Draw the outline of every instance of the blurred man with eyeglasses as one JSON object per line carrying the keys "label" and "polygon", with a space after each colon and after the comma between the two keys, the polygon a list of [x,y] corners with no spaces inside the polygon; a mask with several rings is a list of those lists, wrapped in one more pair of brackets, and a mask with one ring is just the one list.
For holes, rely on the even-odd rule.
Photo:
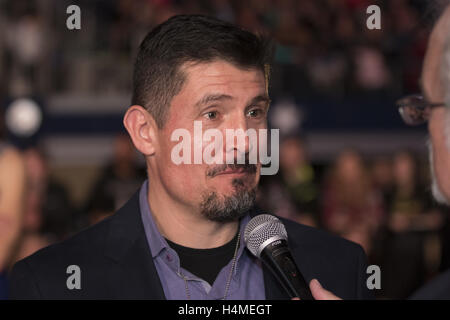
{"label": "blurred man with eyeglasses", "polygon": [[431,169],[433,181],[432,189],[434,197],[440,203],[450,205],[450,6],[448,6],[431,33],[426,55],[424,61],[421,83],[422,85],[423,95],[412,95],[401,99],[397,102],[401,116],[406,123],[410,125],[415,125],[422,124],[428,121],[428,125],[430,134],[430,141],[429,145]]}
{"label": "blurred man with eyeglasses", "polygon": [[[450,205],[450,5],[448,5],[433,29],[429,40],[427,52],[424,61],[421,80],[423,95],[415,95],[406,97],[398,101],[398,105],[401,116],[406,123],[412,125],[420,124],[428,121],[430,140],[429,146],[432,177],[432,190],[434,198],[440,203]],[[417,291],[411,299],[450,299],[450,269]]]}

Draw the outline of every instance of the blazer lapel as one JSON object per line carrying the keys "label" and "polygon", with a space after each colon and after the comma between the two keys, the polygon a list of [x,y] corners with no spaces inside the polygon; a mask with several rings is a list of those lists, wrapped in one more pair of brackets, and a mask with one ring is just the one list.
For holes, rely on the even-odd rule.
{"label": "blazer lapel", "polygon": [[105,254],[112,262],[111,268],[108,268],[107,276],[108,286],[111,291],[111,295],[115,298],[124,299],[145,299],[160,300],[165,298],[162,286],[149,248],[141,218],[139,203],[139,191],[113,216],[105,245]]}

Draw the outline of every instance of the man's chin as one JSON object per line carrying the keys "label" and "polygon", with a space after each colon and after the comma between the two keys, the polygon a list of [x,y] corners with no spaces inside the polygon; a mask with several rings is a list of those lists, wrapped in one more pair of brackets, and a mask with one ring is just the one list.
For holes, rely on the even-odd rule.
{"label": "man's chin", "polygon": [[236,190],[230,195],[213,192],[204,195],[201,207],[202,214],[211,221],[222,222],[229,222],[238,220],[242,217],[253,207],[256,197],[256,189],[245,190],[245,188]]}

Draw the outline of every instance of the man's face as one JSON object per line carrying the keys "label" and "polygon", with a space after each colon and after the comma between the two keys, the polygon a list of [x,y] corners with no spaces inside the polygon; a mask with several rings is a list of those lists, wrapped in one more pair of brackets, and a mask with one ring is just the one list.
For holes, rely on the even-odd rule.
{"label": "man's face", "polygon": [[[450,203],[450,108],[434,108],[431,113],[429,122],[430,142],[430,149],[431,169],[433,180],[432,188],[434,197],[441,203]],[[450,5],[440,19],[434,28],[431,35],[424,62],[422,76],[424,95],[431,102],[440,102],[444,101],[446,91],[450,90],[442,81],[441,75],[442,63],[445,42],[447,42],[450,25]],[[446,72],[450,72],[448,66]]]}
{"label": "man's face", "polygon": [[[265,79],[262,71],[255,69],[243,70],[223,61],[185,65],[182,69],[187,76],[182,89],[172,100],[167,120],[164,126],[158,133],[158,150],[155,155],[155,163],[161,184],[172,199],[186,206],[191,207],[194,212],[201,212],[206,218],[216,221],[232,221],[241,217],[253,204],[261,167],[260,163],[241,165],[227,165],[225,160],[227,154],[235,158],[248,156],[250,145],[247,137],[244,144],[236,146],[225,144],[226,129],[241,129],[245,131],[251,128],[257,130],[267,128],[267,111],[269,102],[265,87]],[[194,164],[194,150],[199,141],[195,142],[194,131],[194,121],[202,124],[202,133],[209,129],[217,129],[222,133],[223,139],[221,148],[223,155],[222,164],[206,164],[203,158],[200,164]],[[185,129],[190,133],[191,141],[182,141],[190,147],[190,163],[175,164],[172,158],[173,149],[181,140],[172,141],[171,136],[176,129]],[[204,141],[201,148],[202,154],[211,141]]]}

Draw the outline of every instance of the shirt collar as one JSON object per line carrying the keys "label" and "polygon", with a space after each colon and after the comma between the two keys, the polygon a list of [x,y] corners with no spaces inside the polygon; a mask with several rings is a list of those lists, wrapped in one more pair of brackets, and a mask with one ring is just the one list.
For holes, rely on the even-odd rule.
{"label": "shirt collar", "polygon": [[153,258],[159,255],[160,252],[169,247],[167,243],[159,231],[154,220],[149,206],[148,199],[148,179],[143,184],[140,190],[139,197],[140,208],[142,219],[144,226],[146,236],[150,249]]}
{"label": "shirt collar", "polygon": [[[166,241],[161,234],[158,229],[155,222],[149,206],[148,199],[148,179],[143,184],[140,190],[139,197],[140,209],[146,235],[150,250],[153,258],[157,257],[164,249],[170,248]],[[244,230],[250,218],[249,214],[247,214],[240,220],[240,227],[239,231],[241,236],[240,243],[237,255],[237,262],[245,249]]]}

